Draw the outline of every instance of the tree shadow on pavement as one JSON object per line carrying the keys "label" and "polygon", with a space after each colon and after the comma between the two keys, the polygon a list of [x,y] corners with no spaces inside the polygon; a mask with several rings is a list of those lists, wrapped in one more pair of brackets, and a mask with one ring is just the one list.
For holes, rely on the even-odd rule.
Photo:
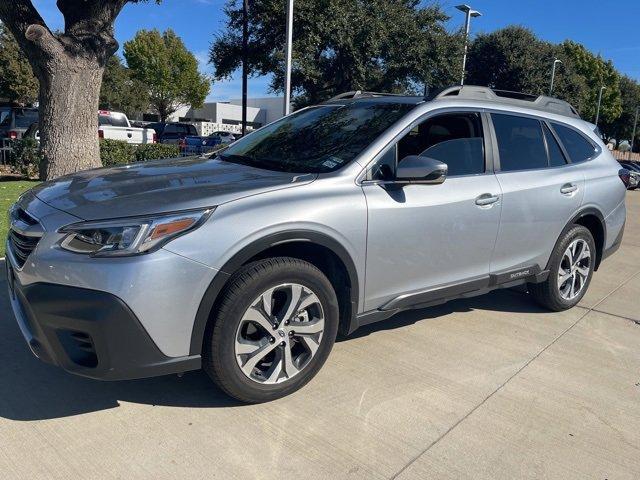
{"label": "tree shadow on pavement", "polygon": [[[103,382],[74,376],[56,367],[44,363],[34,357],[23,338],[11,311],[6,280],[3,275],[0,280],[0,418],[21,421],[30,421],[66,417],[118,407],[121,401],[139,404],[199,408],[236,407],[243,405],[229,397],[212,383],[204,372],[190,372],[181,377],[176,375],[140,380],[113,382]],[[484,296],[450,302],[446,304],[426,309],[403,312],[385,321],[360,328],[350,338],[366,336],[373,332],[404,327],[418,321],[434,318],[454,312],[482,309],[515,312],[544,312],[531,299],[519,293],[508,291],[497,291]],[[4,273],[4,262],[0,260],[0,271]]]}

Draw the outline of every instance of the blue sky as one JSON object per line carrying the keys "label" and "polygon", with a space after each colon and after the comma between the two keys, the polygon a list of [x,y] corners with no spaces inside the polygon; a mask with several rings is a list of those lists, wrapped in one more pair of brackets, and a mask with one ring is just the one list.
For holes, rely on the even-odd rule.
{"label": "blue sky", "polygon": [[[608,2],[592,0],[466,0],[476,9],[482,12],[483,16],[473,20],[472,33],[489,32],[510,24],[518,24],[530,28],[541,38],[555,42],[570,39],[583,43],[591,50],[611,60],[620,71],[640,80],[640,36],[638,32],[638,22],[640,18],[640,2],[636,0],[616,0]],[[164,0],[159,6],[152,2],[140,4],[127,4],[116,23],[116,38],[121,44],[134,36],[137,30],[156,28],[162,30],[170,27],[181,36],[187,46],[197,57],[204,72],[211,72],[211,67],[207,65],[207,52],[212,39],[223,29],[225,20],[222,10],[225,0]],[[209,100],[226,100],[240,97],[240,78],[237,74],[231,81],[216,83],[212,86]],[[32,0],[51,28],[63,28],[62,19],[55,5],[55,0]],[[453,8],[462,1],[443,0],[439,3],[451,17],[449,29],[459,28],[463,21],[463,14]],[[249,84],[249,95],[253,97],[270,95],[268,91],[268,78],[253,78]]]}

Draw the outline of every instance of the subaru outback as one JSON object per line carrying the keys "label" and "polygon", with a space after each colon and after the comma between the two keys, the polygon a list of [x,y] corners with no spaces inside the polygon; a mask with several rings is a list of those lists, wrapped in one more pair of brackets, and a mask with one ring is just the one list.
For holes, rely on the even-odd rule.
{"label": "subaru outback", "polygon": [[625,175],[589,125],[564,101],[468,86],[452,87],[431,98],[352,92],[287,116],[237,141],[215,157],[183,158],[86,171],[41,184],[21,197],[11,211],[6,263],[12,310],[33,354],[74,374],[105,380],[130,379],[204,369],[226,393],[244,402],[264,402],[286,395],[308,383],[324,364],[338,334],[348,335],[361,326],[388,319],[398,312],[485,293],[493,289],[525,285],[533,299],[555,312],[573,307],[582,299],[599,264],[620,246],[625,223]]}

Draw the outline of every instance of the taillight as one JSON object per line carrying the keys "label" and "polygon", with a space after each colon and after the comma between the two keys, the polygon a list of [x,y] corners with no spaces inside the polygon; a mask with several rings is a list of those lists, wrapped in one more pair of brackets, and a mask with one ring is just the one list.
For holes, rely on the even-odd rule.
{"label": "taillight", "polygon": [[184,138],[179,141],[179,147],[181,150],[185,150],[187,145],[186,138],[185,140]]}
{"label": "taillight", "polygon": [[104,131],[100,129],[98,131],[98,135],[99,139],[104,139]]}
{"label": "taillight", "polygon": [[157,143],[157,133],[153,133],[152,138],[152,143]]}
{"label": "taillight", "polygon": [[626,188],[628,188],[630,184],[631,176],[630,171],[624,168],[619,170],[618,175],[621,181],[622,181]]}
{"label": "taillight", "polygon": [[18,138],[18,132],[14,131],[9,131],[8,134],[9,139],[14,140]]}

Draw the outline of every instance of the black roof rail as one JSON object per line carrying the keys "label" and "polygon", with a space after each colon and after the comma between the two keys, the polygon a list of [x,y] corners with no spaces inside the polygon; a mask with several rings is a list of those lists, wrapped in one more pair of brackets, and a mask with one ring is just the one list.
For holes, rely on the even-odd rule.
{"label": "black roof rail", "polygon": [[367,98],[391,96],[405,96],[407,95],[390,93],[375,92],[356,90],[342,93],[331,98],[327,101],[341,100],[346,99]]}
{"label": "black roof rail", "polygon": [[428,99],[435,100],[453,97],[489,101],[493,101],[505,104],[524,107],[558,114],[576,118],[581,118],[576,109],[569,102],[555,98],[541,95],[539,96],[518,92],[514,92],[502,90],[495,90],[488,87],[466,85],[446,88],[436,93]]}

